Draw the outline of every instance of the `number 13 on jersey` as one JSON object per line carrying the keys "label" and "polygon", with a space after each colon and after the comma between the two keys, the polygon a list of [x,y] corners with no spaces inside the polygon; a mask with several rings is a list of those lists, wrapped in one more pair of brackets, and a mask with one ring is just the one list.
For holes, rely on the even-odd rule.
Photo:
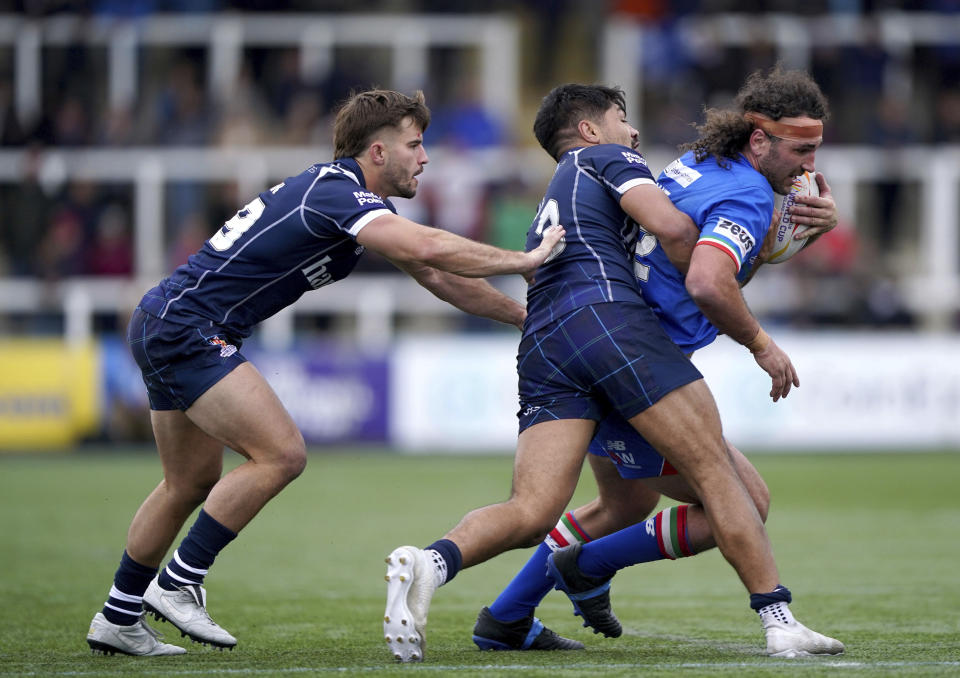
{"label": "number 13 on jersey", "polygon": [[[537,227],[535,231],[536,235],[542,238],[545,228],[553,226],[559,225],[559,208],[556,199],[549,199],[543,205],[538,216]],[[566,245],[565,235],[559,240],[545,260],[544,263],[550,262],[562,253]]]}

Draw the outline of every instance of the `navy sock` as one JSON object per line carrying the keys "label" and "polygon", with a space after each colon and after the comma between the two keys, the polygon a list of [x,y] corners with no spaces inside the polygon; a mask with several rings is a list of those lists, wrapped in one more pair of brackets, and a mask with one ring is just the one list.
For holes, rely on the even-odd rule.
{"label": "navy sock", "polygon": [[527,562],[489,608],[490,612],[497,620],[505,622],[515,621],[530,616],[553,587],[553,581],[546,575],[546,561],[552,551],[546,543],[541,543]]}
{"label": "navy sock", "polygon": [[789,604],[792,600],[792,593],[785,587],[779,584],[772,592],[765,594],[750,594],[750,606],[753,610],[758,611],[762,608],[778,602],[784,602]]}
{"label": "navy sock", "polygon": [[443,564],[438,564],[440,568],[445,574],[443,584],[451,581],[461,569],[462,561],[462,555],[457,545],[449,539],[439,539],[428,546],[423,550],[428,551],[433,550],[443,559]]}
{"label": "navy sock", "polygon": [[151,581],[157,573],[157,568],[149,567],[136,562],[124,551],[107,600],[102,611],[105,618],[111,623],[121,625],[132,625],[137,622],[143,610],[142,601],[143,594]]}
{"label": "navy sock", "polygon": [[164,590],[174,590],[178,587],[194,584],[200,585],[219,552],[238,535],[211,517],[202,508],[197,519],[158,578],[158,583]]}

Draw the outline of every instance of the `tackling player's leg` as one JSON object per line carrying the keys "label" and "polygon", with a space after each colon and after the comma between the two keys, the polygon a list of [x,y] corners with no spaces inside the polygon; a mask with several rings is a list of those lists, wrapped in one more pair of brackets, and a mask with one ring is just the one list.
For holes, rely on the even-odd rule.
{"label": "tackling player's leg", "polygon": [[[520,433],[514,465],[513,487],[510,500],[471,511],[445,536],[422,551],[413,547],[398,547],[387,559],[388,598],[384,616],[384,636],[392,654],[400,661],[422,661],[427,614],[434,590],[453,579],[460,569],[476,565],[505,551],[539,543],[556,522],[575,489],[586,448],[596,423],[588,419],[554,419],[535,424]],[[403,618],[413,622],[416,630],[415,649],[411,650],[409,638],[398,632],[404,627]],[[401,570],[397,566],[401,557],[415,564],[411,569],[406,562]],[[426,567],[417,567],[420,562],[426,563]]]}
{"label": "tackling player's leg", "polygon": [[[253,366],[245,362],[236,365],[197,398],[186,412],[170,407],[152,410],[151,417],[165,478],[139,509],[128,532],[127,550],[103,613],[108,622],[126,626],[140,624],[139,615],[145,608],[196,641],[227,649],[236,645],[236,638],[212,621],[208,613],[204,578],[219,553],[274,495],[302,471],[306,459],[303,439],[273,391]],[[186,518],[203,501],[204,509],[163,570],[157,574],[157,568]],[[246,456],[248,461],[219,479],[224,444]]]}

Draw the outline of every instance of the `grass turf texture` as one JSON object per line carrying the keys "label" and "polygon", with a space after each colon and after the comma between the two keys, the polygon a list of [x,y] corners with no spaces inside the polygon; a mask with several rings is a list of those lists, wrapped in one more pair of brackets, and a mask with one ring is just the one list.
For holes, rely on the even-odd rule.
{"label": "grass turf texture", "polygon": [[[526,558],[527,552],[513,552],[466,571],[435,596],[428,627],[427,663],[395,666],[381,638],[384,556],[399,543],[423,546],[446,531],[465,511],[507,496],[512,461],[507,457],[415,457],[355,451],[336,454],[312,454],[305,474],[265,508],[215,564],[207,583],[212,616],[240,639],[238,649],[224,653],[187,643],[188,655],[170,658],[92,657],[83,637],[90,619],[105,599],[133,511],[161,476],[154,454],[88,453],[0,457],[0,675],[272,675],[307,674],[507,676],[685,675],[774,676],[915,676],[960,674],[960,539],[959,454],[751,455],[773,492],[770,528],[783,580],[796,594],[792,608],[800,620],[847,643],[847,655],[832,659],[774,660],[762,656],[762,633],[738,580],[716,551],[688,560],[641,565],[615,577],[612,600],[625,629],[622,639],[604,639],[580,628],[565,597],[553,591],[538,614],[555,631],[587,642],[587,651],[570,653],[480,653],[470,641],[471,629],[480,606],[489,604]],[[591,499],[595,487],[587,471],[574,501]],[[150,621],[171,642],[182,640],[169,624]]]}

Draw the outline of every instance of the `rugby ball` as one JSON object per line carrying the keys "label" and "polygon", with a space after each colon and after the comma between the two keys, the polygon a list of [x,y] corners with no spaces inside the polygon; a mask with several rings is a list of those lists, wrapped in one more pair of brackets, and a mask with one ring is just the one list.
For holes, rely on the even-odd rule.
{"label": "rugby ball", "polygon": [[809,172],[805,172],[795,178],[790,193],[786,195],[775,194],[774,207],[781,215],[776,227],[774,250],[765,263],[774,264],[783,263],[792,257],[803,248],[807,240],[795,240],[793,236],[798,232],[803,232],[804,226],[792,222],[788,208],[794,204],[796,195],[808,195],[819,196],[819,189],[814,175]]}

